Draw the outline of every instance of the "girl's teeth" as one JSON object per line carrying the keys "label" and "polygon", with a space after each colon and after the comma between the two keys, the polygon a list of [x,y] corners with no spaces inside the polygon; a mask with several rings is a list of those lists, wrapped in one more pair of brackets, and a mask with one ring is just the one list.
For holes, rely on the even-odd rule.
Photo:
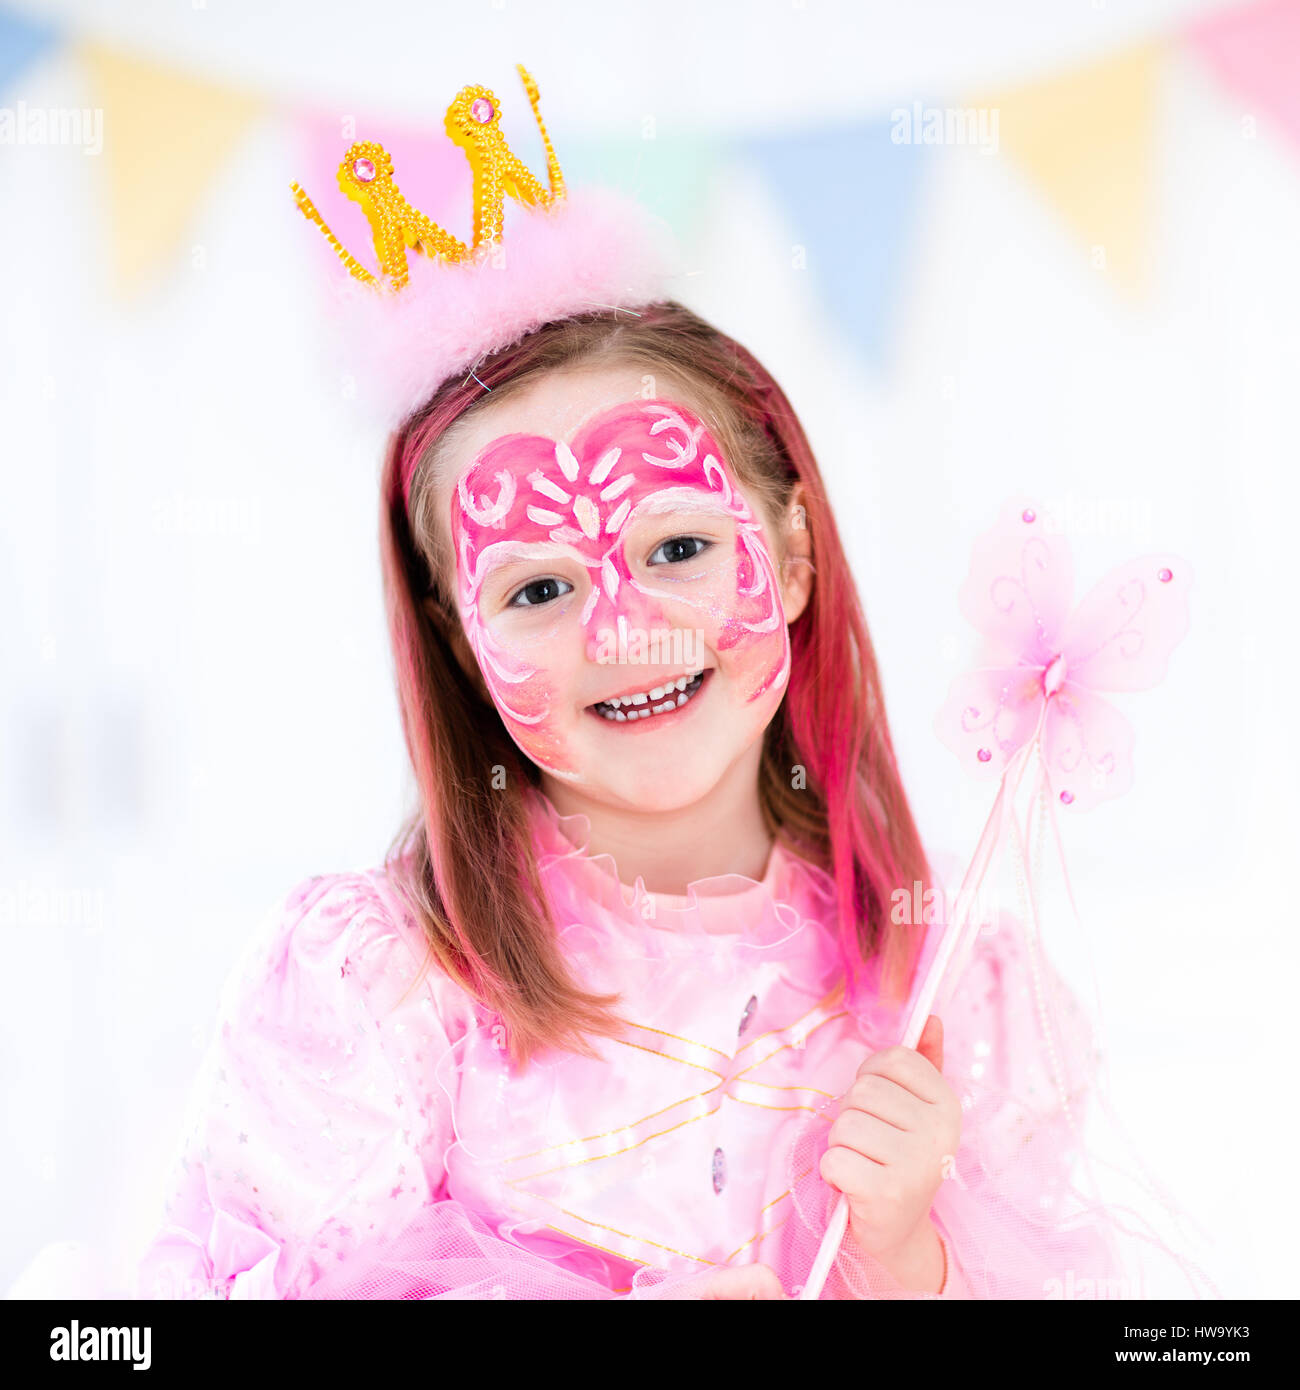
{"label": "girl's teeth", "polygon": [[[619,722],[648,718],[653,714],[666,713],[685,704],[696,692],[703,673],[699,672],[645,692],[629,696],[613,698],[602,703],[604,707],[600,712],[609,720]],[[686,687],[696,683],[696,690],[686,693]]]}

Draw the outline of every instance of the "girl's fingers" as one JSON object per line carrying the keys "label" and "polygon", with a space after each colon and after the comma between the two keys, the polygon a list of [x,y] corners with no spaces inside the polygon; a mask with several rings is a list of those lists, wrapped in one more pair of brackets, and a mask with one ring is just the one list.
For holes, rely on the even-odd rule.
{"label": "girl's fingers", "polygon": [[853,1109],[874,1116],[902,1130],[915,1129],[921,1118],[924,1102],[904,1087],[880,1073],[867,1073],[857,1078],[842,1098],[840,1114]]}
{"label": "girl's fingers", "polygon": [[910,1152],[909,1133],[873,1115],[850,1109],[841,1113],[834,1123],[829,1137],[831,1144],[844,1147],[867,1160],[881,1166],[902,1162]]}
{"label": "girl's fingers", "polygon": [[824,1181],[846,1194],[859,1196],[872,1190],[885,1166],[847,1147],[835,1146],[827,1148],[820,1161],[820,1173]]}
{"label": "girl's fingers", "polygon": [[934,1066],[937,1071],[943,1072],[944,1035],[942,1022],[937,1015],[929,1015],[915,1050]]}
{"label": "girl's fingers", "polygon": [[887,1077],[922,1100],[936,1104],[944,1098],[945,1083],[933,1064],[913,1049],[895,1046],[872,1053],[859,1067],[857,1077],[873,1073]]}

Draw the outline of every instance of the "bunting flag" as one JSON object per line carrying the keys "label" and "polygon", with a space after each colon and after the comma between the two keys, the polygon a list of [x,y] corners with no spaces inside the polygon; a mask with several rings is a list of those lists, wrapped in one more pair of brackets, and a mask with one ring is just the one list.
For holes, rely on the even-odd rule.
{"label": "bunting flag", "polygon": [[685,137],[657,134],[652,126],[629,138],[566,139],[559,159],[568,185],[576,188],[591,183],[617,188],[665,220],[683,244],[689,245],[700,232],[707,209],[707,194],[724,154],[722,142],[706,135]]}
{"label": "bunting flag", "polygon": [[6,92],[26,68],[40,57],[53,44],[58,34],[51,27],[5,9],[0,9],[0,93]]}
{"label": "bunting flag", "polygon": [[1225,85],[1247,104],[1249,115],[1260,109],[1289,139],[1300,146],[1300,0],[1266,0],[1189,24],[1183,35],[1194,50],[1198,52]]}
{"label": "bunting flag", "polygon": [[972,104],[998,110],[1000,144],[1023,169],[1043,198],[1059,212],[1078,239],[1089,264],[1131,298],[1142,298],[1149,283],[1149,242],[1153,183],[1154,89],[1159,70],[1160,50],[1156,45],[1144,45],[1050,78],[976,98]]}
{"label": "bunting flag", "polygon": [[[755,165],[788,220],[792,270],[806,271],[809,287],[841,331],[878,370],[886,366],[929,145],[955,143],[950,132],[931,139],[926,116],[996,112],[996,139],[1078,240],[1080,258],[1132,298],[1143,295],[1149,281],[1155,89],[1162,47],[1152,42],[1063,73],[967,102],[960,112],[913,106],[900,139],[899,113],[850,126],[746,141],[657,133],[653,126],[564,141],[559,157],[569,186],[598,183],[620,188],[663,217],[687,247],[700,233],[716,171],[737,156]],[[88,72],[96,104],[104,113],[105,170],[114,288],[128,298],[173,262],[187,235],[197,238],[196,213],[212,179],[268,103],[257,94],[73,38],[20,13],[0,8],[0,91],[9,86],[58,41],[71,42]],[[345,246],[369,264],[370,230],[359,208],[337,192],[337,164],[352,139],[376,139],[390,150],[407,198],[464,240],[470,237],[469,167],[442,129],[440,105],[426,125],[404,126],[312,110],[288,114],[298,127],[301,159],[286,175],[302,184]],[[1252,115],[1276,125],[1291,144],[1300,145],[1300,0],[1257,0],[1184,25],[1168,38],[1184,39]],[[322,258],[334,256],[323,238],[308,238]],[[515,134],[525,143],[535,135],[526,119]],[[538,138],[530,168],[543,169]]]}
{"label": "bunting flag", "polygon": [[97,104],[104,110],[104,141],[113,252],[112,268],[115,289],[121,298],[131,296],[170,265],[186,234],[197,235],[193,222],[195,211],[216,172],[264,108],[261,97],[85,42],[77,44],[77,55],[88,71]]}
{"label": "bunting flag", "polygon": [[824,307],[842,333],[877,370],[887,370],[907,250],[911,244],[918,192],[932,151],[922,129],[904,131],[893,117],[831,130],[817,130],[751,140],[743,148],[781,202],[792,240],[791,269],[805,270]]}

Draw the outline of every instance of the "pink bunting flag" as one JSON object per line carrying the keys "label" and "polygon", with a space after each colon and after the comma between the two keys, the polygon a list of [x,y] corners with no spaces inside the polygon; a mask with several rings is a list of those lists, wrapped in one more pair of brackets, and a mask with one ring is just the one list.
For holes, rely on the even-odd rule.
{"label": "pink bunting flag", "polygon": [[1188,42],[1197,50],[1223,83],[1250,106],[1266,114],[1291,140],[1300,145],[1300,0],[1267,0],[1233,9],[1190,24],[1184,32]]}

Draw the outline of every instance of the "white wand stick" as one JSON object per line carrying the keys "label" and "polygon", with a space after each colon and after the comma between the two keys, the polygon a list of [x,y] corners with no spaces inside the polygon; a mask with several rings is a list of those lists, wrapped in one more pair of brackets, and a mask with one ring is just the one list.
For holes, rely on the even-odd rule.
{"label": "white wand stick", "polygon": [[[914,1002],[902,1038],[902,1046],[915,1048],[942,984],[951,971],[958,971],[976,938],[981,924],[973,919],[972,909],[993,856],[994,847],[1001,841],[1024,771],[1038,750],[1048,705],[1044,700],[1033,739],[1016,752],[1005,770],[999,791],[961,885],[955,911],[944,932],[921,989]],[[849,1221],[848,1199],[841,1193],[820,1245],[807,1280],[799,1296],[801,1300],[818,1300]]]}

